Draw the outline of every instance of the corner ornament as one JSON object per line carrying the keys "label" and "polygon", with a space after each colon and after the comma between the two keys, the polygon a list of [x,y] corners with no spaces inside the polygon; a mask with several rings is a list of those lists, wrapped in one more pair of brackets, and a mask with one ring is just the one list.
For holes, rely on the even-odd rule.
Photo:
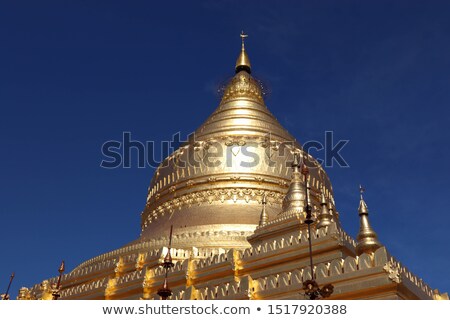
{"label": "corner ornament", "polygon": [[389,279],[396,283],[401,283],[400,268],[395,264],[391,261],[390,261],[386,263],[383,268],[388,274]]}

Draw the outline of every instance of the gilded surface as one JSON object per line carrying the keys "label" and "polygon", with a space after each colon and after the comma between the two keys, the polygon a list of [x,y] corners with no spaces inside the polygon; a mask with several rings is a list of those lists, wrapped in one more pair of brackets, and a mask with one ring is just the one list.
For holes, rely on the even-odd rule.
{"label": "gilded surface", "polygon": [[[159,299],[157,292],[164,280],[165,274],[161,264],[167,252],[167,232],[172,224],[174,228],[171,252],[174,264],[168,279],[173,294],[170,299],[306,299],[302,292],[303,282],[312,278],[309,262],[308,238],[311,236],[315,278],[320,285],[332,283],[335,289],[330,299],[448,299],[448,295],[432,289],[421,279],[410,272],[388,253],[369,224],[367,206],[361,196],[359,211],[361,226],[356,242],[341,228],[329,179],[317,161],[302,151],[300,145],[278,122],[264,104],[263,93],[259,84],[250,74],[250,61],[243,45],[236,64],[236,74],[226,88],[220,105],[195,133],[195,137],[168,157],[156,171],[149,188],[146,206],[141,217],[142,234],[138,239],[121,248],[87,260],[62,277],[61,299]],[[297,153],[309,167],[310,177],[308,181],[315,222],[309,235],[303,221],[304,215],[305,183],[296,166],[291,165]],[[51,299],[56,277],[29,288],[21,288],[18,299]],[[258,156],[260,161],[251,166],[239,165],[246,160],[244,147]],[[215,165],[205,161],[212,153],[219,164]]]}
{"label": "gilded surface", "polygon": [[358,243],[356,249],[358,254],[364,253],[372,253],[383,245],[378,241],[378,237],[376,233],[371,226],[369,222],[369,217],[368,219],[369,212],[368,207],[362,196],[362,190],[361,192],[361,198],[359,208],[358,210],[360,218],[360,228],[357,237]]}
{"label": "gilded surface", "polygon": [[[267,209],[269,217],[278,214],[292,177],[291,166],[294,153],[301,154],[310,167],[312,202],[318,208],[320,204],[320,195],[322,188],[328,197],[332,198],[332,189],[328,177],[317,161],[302,151],[300,146],[296,141],[279,123],[264,104],[262,89],[257,81],[246,71],[238,71],[227,86],[219,106],[212,114],[195,132],[189,143],[182,146],[166,159],[156,171],[149,188],[147,203],[141,217],[142,237],[147,239],[162,237],[173,224],[175,234],[185,228],[207,225],[221,225],[225,228],[232,223],[236,231],[246,230],[250,226],[254,227],[259,224],[262,196],[265,192],[268,197]],[[304,182],[301,176],[295,181],[296,191],[291,193],[292,198],[284,201],[292,204],[287,211],[293,210],[299,213],[302,203],[301,195]],[[211,244],[208,238],[190,238],[186,245],[199,247]],[[227,239],[229,247],[242,246],[242,240],[234,242]],[[242,225],[236,225],[235,221],[239,221]],[[247,157],[250,152],[254,157]]]}

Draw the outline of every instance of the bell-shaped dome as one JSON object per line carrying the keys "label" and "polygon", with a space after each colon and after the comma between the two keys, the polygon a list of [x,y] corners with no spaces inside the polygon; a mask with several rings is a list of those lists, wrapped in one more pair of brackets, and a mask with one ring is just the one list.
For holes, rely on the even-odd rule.
{"label": "bell-shaped dome", "polygon": [[[263,91],[258,81],[251,76],[249,59],[243,47],[239,57],[245,54],[246,59],[238,58],[235,75],[226,86],[219,106],[195,132],[188,142],[173,153],[157,168],[149,188],[147,203],[142,215],[141,227],[142,231],[141,240],[155,239],[166,236],[172,224],[174,228],[174,241],[178,247],[206,247],[210,246],[233,247],[249,246],[246,237],[252,234],[259,221],[263,194],[267,197],[266,211],[271,219],[281,211],[282,203],[291,180],[292,172],[291,165],[294,153],[303,153],[299,144],[281,125],[264,104]],[[332,192],[328,177],[318,163],[313,158],[303,154],[310,167],[312,203],[320,204],[320,191],[323,187],[330,196]]]}
{"label": "bell-shaped dome", "polygon": [[225,90],[220,105],[202,125],[195,132],[195,139],[206,140],[219,137],[234,136],[259,136],[274,140],[296,144],[295,138],[288,133],[280,124],[264,104],[263,93],[261,86],[250,74],[245,71],[239,71],[230,81]]}

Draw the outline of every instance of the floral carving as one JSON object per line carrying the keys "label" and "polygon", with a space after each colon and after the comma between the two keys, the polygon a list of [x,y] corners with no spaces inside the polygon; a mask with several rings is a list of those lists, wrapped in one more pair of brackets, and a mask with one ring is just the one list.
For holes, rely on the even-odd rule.
{"label": "floral carving", "polygon": [[391,261],[390,261],[386,263],[383,268],[388,274],[389,278],[390,279],[394,282],[399,283],[401,282],[400,270],[398,266]]}

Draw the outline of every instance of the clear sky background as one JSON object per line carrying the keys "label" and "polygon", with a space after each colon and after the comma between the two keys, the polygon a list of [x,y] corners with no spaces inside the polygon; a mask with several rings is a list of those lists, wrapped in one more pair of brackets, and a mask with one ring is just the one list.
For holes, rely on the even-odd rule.
{"label": "clear sky background", "polygon": [[448,235],[450,224],[450,156],[448,123],[450,119],[450,1],[179,1],[18,1],[0,1],[0,236],[0,293],[6,290],[10,273],[17,272],[11,294],[15,297],[20,286],[29,286],[56,275],[61,260],[65,258],[68,271],[85,260],[123,245],[139,237],[141,212],[145,204],[147,189],[154,170],[133,168],[108,170],[100,168],[102,142],[113,139],[120,140],[124,131],[130,131],[136,140],[167,140],[178,130],[185,136],[197,128],[217,106],[220,98],[215,90],[233,75],[234,64],[240,49],[239,33],[243,28],[249,35],[246,47],[253,66],[254,75],[266,83],[271,91],[265,102],[282,124],[301,142],[324,139],[324,131],[334,131],[336,139],[350,139],[342,153],[351,168],[327,167],[344,227],[352,237],[358,232],[358,184],[364,184],[372,224],[382,242],[395,257],[434,288],[450,291]]}

